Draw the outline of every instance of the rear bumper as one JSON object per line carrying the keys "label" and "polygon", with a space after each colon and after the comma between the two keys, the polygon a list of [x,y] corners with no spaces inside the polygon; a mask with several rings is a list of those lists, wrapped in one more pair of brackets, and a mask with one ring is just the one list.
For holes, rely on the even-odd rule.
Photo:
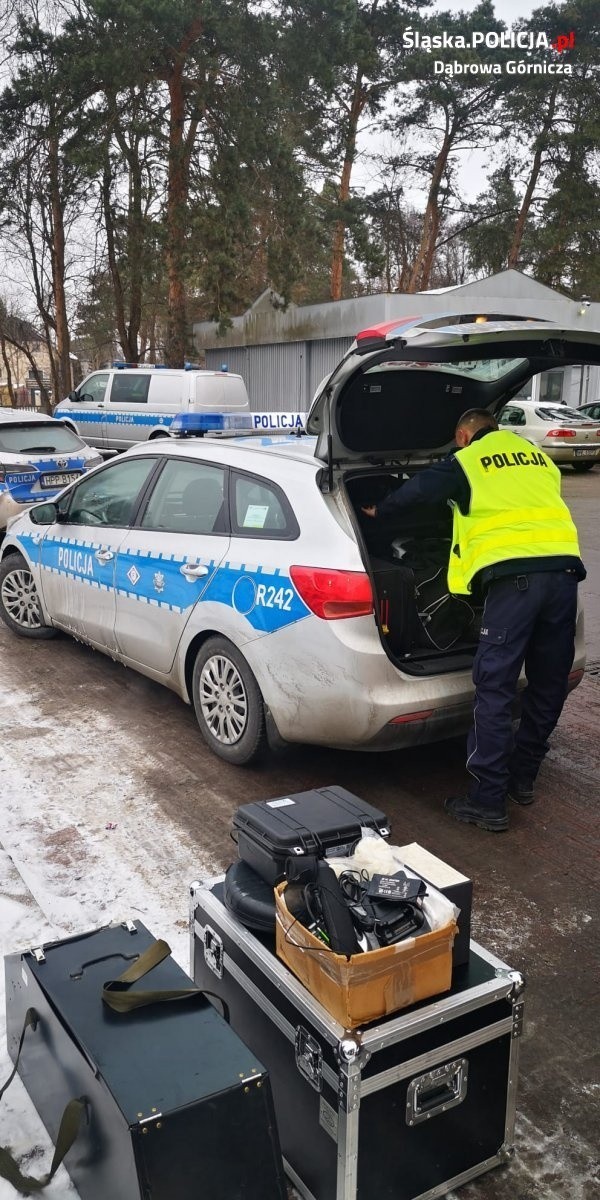
{"label": "rear bumper", "polygon": [[[362,617],[340,622],[334,631],[326,623],[311,617],[300,623],[240,647],[256,677],[264,699],[280,737],[286,742],[324,745],[339,749],[372,750],[393,750],[464,735],[472,724],[474,690],[470,669],[418,678],[404,674],[386,657],[371,620]],[[584,665],[583,644],[583,623],[580,618],[573,672],[579,672]],[[572,676],[571,688],[579,682],[580,676]],[[517,699],[513,715],[518,719],[519,703]]]}
{"label": "rear bumper", "polygon": [[[600,439],[598,439],[598,445],[573,446],[550,447],[544,444],[540,447],[543,451],[551,460],[557,464],[586,463],[600,462]],[[579,454],[575,451],[584,449],[594,453]]]}

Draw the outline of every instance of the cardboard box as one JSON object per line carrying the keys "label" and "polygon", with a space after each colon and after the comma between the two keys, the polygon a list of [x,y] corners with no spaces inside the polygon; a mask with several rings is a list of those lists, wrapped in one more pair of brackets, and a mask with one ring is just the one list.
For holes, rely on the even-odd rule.
{"label": "cardboard box", "polygon": [[311,993],[340,1024],[349,1029],[368,1023],[398,1011],[426,998],[446,991],[451,987],[452,965],[452,948],[457,927],[454,920],[441,929],[380,949],[354,955],[348,959],[330,950],[290,914],[285,903],[285,890],[287,885],[284,881],[275,888],[276,914],[276,953]]}

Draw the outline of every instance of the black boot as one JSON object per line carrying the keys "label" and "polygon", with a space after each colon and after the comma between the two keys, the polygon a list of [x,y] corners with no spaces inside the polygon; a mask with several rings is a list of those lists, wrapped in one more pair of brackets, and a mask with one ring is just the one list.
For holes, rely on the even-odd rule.
{"label": "black boot", "polygon": [[447,813],[462,822],[472,824],[491,832],[499,832],[506,831],[509,824],[505,806],[494,807],[477,805],[468,795],[449,797],[444,803],[444,808]]}
{"label": "black boot", "polygon": [[534,801],[534,786],[533,782],[529,783],[522,781],[510,780],[507,796],[521,806],[526,806],[531,805]]}

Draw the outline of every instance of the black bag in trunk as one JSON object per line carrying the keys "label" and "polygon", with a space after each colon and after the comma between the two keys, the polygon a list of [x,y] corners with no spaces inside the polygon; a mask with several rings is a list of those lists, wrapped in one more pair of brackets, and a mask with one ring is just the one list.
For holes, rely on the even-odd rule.
{"label": "black bag in trunk", "polygon": [[451,541],[444,539],[423,539],[419,541],[412,540],[396,545],[396,551],[401,550],[400,567],[412,569],[417,617],[417,629],[415,645],[445,651],[451,649],[457,642],[475,640],[477,636],[477,619],[475,610],[469,600],[452,595],[448,589],[447,567]]}

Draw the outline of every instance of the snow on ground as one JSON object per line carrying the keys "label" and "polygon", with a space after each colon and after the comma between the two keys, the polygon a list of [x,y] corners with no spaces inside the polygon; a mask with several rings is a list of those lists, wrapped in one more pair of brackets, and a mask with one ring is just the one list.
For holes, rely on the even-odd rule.
{"label": "snow on ground", "polygon": [[[127,735],[109,714],[93,713],[93,730],[89,724],[90,714],[81,710],[81,729],[64,729],[56,718],[45,716],[28,696],[12,688],[0,695],[0,953],[4,955],[127,918],[142,920],[156,936],[166,938],[178,962],[188,971],[187,898],[190,881],[216,875],[216,868],[188,844],[182,844],[180,831],[140,791],[134,775],[126,770],[130,755]],[[21,1168],[38,1177],[49,1169],[51,1151],[48,1136],[18,1076],[0,1105],[0,1145],[8,1145],[17,1156],[28,1155]],[[44,1194],[51,1200],[77,1200],[77,1194],[62,1167]],[[3,1014],[0,1018],[0,1086],[13,1069],[7,1054]],[[13,1187],[0,1179],[0,1200],[15,1200]],[[18,762],[6,746],[18,741],[21,749]],[[98,751],[102,742],[112,748],[109,762]],[[0,1013],[4,1014],[4,975],[0,983]]]}

